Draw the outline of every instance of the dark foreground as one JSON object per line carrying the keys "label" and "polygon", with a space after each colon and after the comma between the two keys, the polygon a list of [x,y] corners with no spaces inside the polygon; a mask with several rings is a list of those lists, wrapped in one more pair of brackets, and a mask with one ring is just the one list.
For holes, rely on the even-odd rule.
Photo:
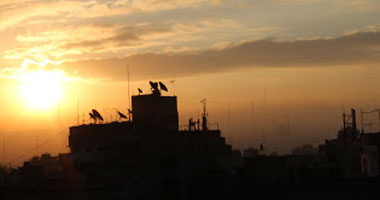
{"label": "dark foreground", "polygon": [[306,199],[310,200],[315,199],[321,200],[326,199],[362,199],[374,197],[379,197],[378,192],[379,184],[367,183],[341,183],[343,184],[325,185],[292,185],[294,186],[278,185],[248,186],[236,185],[228,187],[212,187],[198,188],[191,192],[185,188],[181,191],[162,191],[153,195],[148,191],[144,194],[136,195],[137,191],[129,190],[125,188],[85,187],[67,187],[25,188],[1,188],[1,199],[51,199],[63,200],[70,199],[159,199],[257,199],[261,198],[278,199]]}
{"label": "dark foreground", "polygon": [[155,188],[145,189],[144,185],[114,186],[92,186],[70,185],[48,185],[35,187],[31,186],[12,186],[2,187],[0,192],[1,194],[0,199],[8,200],[13,199],[39,199],[37,200],[48,199],[64,200],[71,199],[81,199],[85,200],[90,199],[180,199],[188,200],[199,199],[293,199],[291,200],[306,199],[311,200],[316,199],[320,200],[329,199],[344,199],[346,200],[378,197],[378,189],[380,185],[379,178],[367,179],[363,179],[337,180],[333,183],[318,183],[296,184],[252,184],[234,180],[235,183],[212,182],[207,183],[195,182],[190,184],[176,183],[165,183]]}

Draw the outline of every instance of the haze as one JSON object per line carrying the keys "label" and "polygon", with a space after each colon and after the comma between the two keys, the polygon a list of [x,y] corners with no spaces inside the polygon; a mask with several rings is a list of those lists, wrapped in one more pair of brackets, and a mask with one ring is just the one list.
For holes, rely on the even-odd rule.
{"label": "haze", "polygon": [[[235,148],[255,147],[264,142],[269,152],[287,153],[295,146],[307,143],[315,145],[335,136],[341,124],[341,115],[344,109],[348,112],[350,107],[369,110],[379,106],[380,42],[380,2],[376,0],[148,0],[84,0],[80,1],[58,0],[2,0],[0,4],[0,30],[1,34],[0,59],[0,110],[0,130],[2,144],[0,161],[17,164],[36,154],[47,152],[54,154],[67,151],[67,135],[69,126],[88,121],[88,113],[93,107],[100,111],[108,121],[117,119],[114,108],[126,113],[129,103],[128,98],[127,69],[129,69],[130,85],[130,94],[137,94],[137,87],[149,92],[148,80],[163,81],[169,88],[167,95],[177,95],[179,100],[180,124],[185,125],[190,117],[198,118],[201,111],[201,99],[206,98],[211,123],[220,125],[223,134]],[[368,117],[368,122],[374,124],[365,131],[380,129],[377,116]]]}

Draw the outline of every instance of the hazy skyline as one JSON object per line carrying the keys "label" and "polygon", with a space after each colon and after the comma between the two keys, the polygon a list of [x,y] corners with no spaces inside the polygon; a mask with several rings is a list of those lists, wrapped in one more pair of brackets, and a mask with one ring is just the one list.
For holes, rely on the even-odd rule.
{"label": "hazy skyline", "polygon": [[[148,92],[148,80],[161,80],[169,86],[169,95],[176,94],[179,98],[180,123],[185,124],[190,116],[199,116],[200,100],[207,97],[211,122],[218,121],[224,135],[228,138],[232,135],[232,142],[238,149],[263,143],[263,133],[273,141],[269,143],[271,151],[288,151],[292,146],[307,143],[318,144],[328,137],[334,137],[340,125],[344,104],[347,112],[350,107],[372,109],[379,106],[380,42],[380,2],[375,0],[152,0],[86,0],[80,1],[58,0],[6,0],[0,2],[0,28],[1,36],[0,76],[1,88],[0,108],[2,112],[0,127],[7,138],[25,138],[23,145],[13,146],[9,158],[35,146],[35,136],[39,137],[41,142],[77,123],[77,114],[81,122],[88,119],[87,112],[93,108],[98,108],[110,121],[113,107],[125,112],[128,106],[127,87],[127,65],[130,72],[130,94],[137,94],[137,86]],[[284,116],[290,116],[290,135],[278,135],[274,128],[281,125]],[[369,116],[375,130],[379,128],[376,116]],[[53,146],[44,150],[57,152],[61,149]],[[230,117],[226,116],[230,106]],[[65,144],[63,138],[58,144]],[[30,130],[34,133],[21,133]]]}

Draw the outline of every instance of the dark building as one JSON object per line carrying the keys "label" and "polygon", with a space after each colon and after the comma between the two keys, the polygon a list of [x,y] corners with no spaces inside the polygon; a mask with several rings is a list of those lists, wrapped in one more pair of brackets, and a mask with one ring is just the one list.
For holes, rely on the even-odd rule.
{"label": "dark building", "polygon": [[84,125],[70,127],[69,143],[71,159],[80,176],[80,181],[89,184],[111,184],[128,185],[132,188],[137,187],[144,190],[148,188],[151,193],[145,195],[159,196],[163,193],[167,195],[166,190],[180,192],[176,196],[180,196],[186,192],[195,181],[200,185],[217,180],[214,176],[221,178],[220,174],[231,174],[235,173],[232,160],[231,146],[226,144],[225,139],[219,130],[208,129],[206,115],[202,121],[202,129],[198,124],[197,128],[194,122],[189,123],[189,130],[179,130],[177,104],[177,96],[162,96],[160,91],[152,86],[152,94],[132,96],[132,112],[133,120],[122,122],[84,124]]}
{"label": "dark building", "polygon": [[356,123],[356,113],[354,109],[351,109],[351,114],[349,115],[343,114],[343,127],[339,131],[336,139],[330,140],[326,140],[325,144],[319,146],[319,153],[327,159],[331,169],[333,169],[339,176],[348,177],[377,176],[379,168],[378,159],[378,147],[380,146],[379,139],[380,137],[375,134],[361,134],[357,128]]}
{"label": "dark building", "polygon": [[178,121],[177,100],[177,96],[164,96],[152,94],[148,95],[140,95],[132,97],[133,117],[133,123],[140,128],[151,128],[163,130],[175,133],[178,129]]}
{"label": "dark building", "polygon": [[[326,141],[325,145],[320,145],[318,155],[310,144],[295,149],[292,155],[273,155],[267,156],[252,148],[246,149],[243,157],[239,150],[232,151],[218,128],[213,130],[207,125],[206,100],[201,100],[204,106],[201,120],[190,119],[185,129],[179,130],[177,103],[177,96],[162,96],[161,92],[166,89],[160,84],[151,82],[152,94],[133,96],[128,120],[106,123],[102,123],[103,118],[96,110],[92,110],[91,116],[93,123],[70,127],[69,142],[70,152],[53,157],[48,154],[32,158],[17,170],[12,172],[12,182],[22,185],[13,190],[3,189],[3,197],[13,197],[11,199],[129,199],[237,199],[242,196],[246,199],[275,197],[277,198],[304,199],[310,195],[324,198],[333,196],[332,191],[336,194],[346,194],[347,190],[345,185],[338,191],[334,186],[340,185],[338,177],[372,177],[378,174],[379,158],[377,153],[380,146],[380,134],[360,134],[356,127],[356,118],[354,109],[350,115],[343,115],[343,126],[336,139]],[[302,190],[303,185],[319,186],[318,190]],[[301,198],[294,198],[296,193]],[[127,118],[126,114],[119,117]]]}

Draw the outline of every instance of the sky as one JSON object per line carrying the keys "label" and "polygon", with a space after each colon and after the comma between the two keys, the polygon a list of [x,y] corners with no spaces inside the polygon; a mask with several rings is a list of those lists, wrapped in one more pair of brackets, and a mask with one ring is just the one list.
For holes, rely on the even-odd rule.
{"label": "sky", "polygon": [[[357,109],[372,110],[379,106],[380,42],[380,2],[376,0],[138,0],[1,0],[0,5],[0,86],[1,132],[5,153],[0,158],[2,162],[19,162],[28,157],[45,152],[57,153],[66,151],[68,127],[80,123],[88,123],[88,111],[95,107],[110,121],[116,119],[115,108],[123,112],[128,109],[128,71],[130,83],[130,95],[137,94],[137,87],[149,92],[148,80],[161,81],[167,84],[169,91],[166,95],[177,95],[181,124],[185,124],[190,117],[197,118],[200,114],[202,98],[206,98],[210,120],[214,126],[217,122],[228,142],[237,148],[256,147],[264,142],[268,152],[287,153],[296,145],[309,144],[318,145],[328,138],[333,138],[341,125],[341,114],[353,107]],[[379,120],[376,115],[366,115],[366,131],[377,131],[380,127]]]}

